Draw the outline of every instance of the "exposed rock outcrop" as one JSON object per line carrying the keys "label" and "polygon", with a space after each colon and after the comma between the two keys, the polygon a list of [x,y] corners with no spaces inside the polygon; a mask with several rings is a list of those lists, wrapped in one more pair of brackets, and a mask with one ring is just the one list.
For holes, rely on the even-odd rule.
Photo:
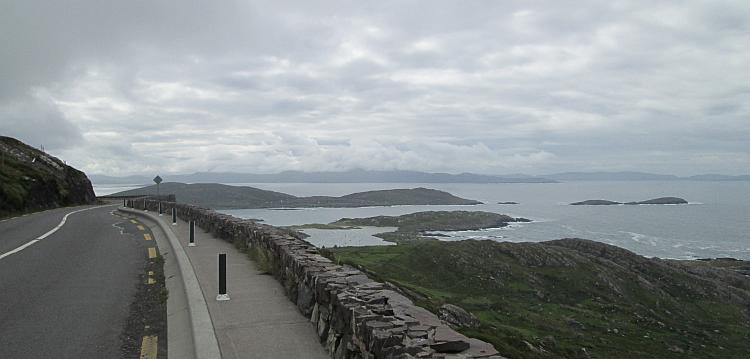
{"label": "exposed rock outcrop", "polygon": [[69,206],[95,203],[96,199],[91,183],[84,173],[67,165],[62,161],[44,152],[27,145],[20,141],[9,137],[0,136],[0,217],[21,213],[31,212],[63,206]]}
{"label": "exposed rock outcrop", "polygon": [[465,327],[474,328],[479,326],[480,324],[479,320],[472,314],[460,307],[452,304],[444,304],[439,308],[438,313],[439,318],[456,327]]}

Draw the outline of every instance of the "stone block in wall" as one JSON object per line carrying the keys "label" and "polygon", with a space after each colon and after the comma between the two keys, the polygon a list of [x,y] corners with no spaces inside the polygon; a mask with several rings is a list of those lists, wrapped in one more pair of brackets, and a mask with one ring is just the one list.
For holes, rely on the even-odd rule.
{"label": "stone block in wall", "polygon": [[314,292],[302,279],[298,283],[297,293],[296,304],[302,314],[309,317],[315,304]]}

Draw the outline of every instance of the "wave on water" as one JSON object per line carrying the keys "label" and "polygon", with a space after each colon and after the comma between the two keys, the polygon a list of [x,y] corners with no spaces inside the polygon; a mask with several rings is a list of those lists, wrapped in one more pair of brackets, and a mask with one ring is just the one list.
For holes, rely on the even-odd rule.
{"label": "wave on water", "polygon": [[489,235],[485,236],[477,235],[475,236],[467,236],[466,239],[481,240],[492,240],[503,239],[506,237],[502,236],[497,236]]}
{"label": "wave on water", "polygon": [[661,238],[640,233],[635,232],[623,231],[618,231],[621,233],[627,234],[632,238],[630,239],[638,243],[644,243],[648,244],[652,246],[657,246],[656,240],[661,239]]}

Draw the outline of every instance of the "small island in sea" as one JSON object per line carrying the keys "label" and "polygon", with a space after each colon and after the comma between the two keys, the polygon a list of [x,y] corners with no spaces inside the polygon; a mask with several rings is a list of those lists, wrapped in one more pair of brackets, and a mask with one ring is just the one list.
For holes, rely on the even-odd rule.
{"label": "small island in sea", "polygon": [[[160,184],[160,193],[174,194],[179,202],[195,204],[204,207],[216,209],[288,208],[307,208],[320,207],[335,208],[410,205],[477,205],[483,202],[457,197],[447,192],[425,188],[398,189],[378,190],[354,193],[338,197],[328,196],[318,196],[300,197],[284,193],[272,191],[246,186],[235,186],[212,183],[203,183],[189,184],[173,182],[169,182]],[[125,196],[155,195],[158,191],[155,185],[116,193],[110,197]]]}
{"label": "small island in sea", "polygon": [[588,200],[577,202],[572,203],[569,205],[623,205],[621,204],[630,205],[652,205],[657,204],[661,205],[670,204],[689,204],[685,199],[677,197],[661,197],[644,201],[632,202],[620,202],[607,200],[597,199]]}
{"label": "small island in sea", "polygon": [[328,224],[310,224],[287,227],[291,229],[303,229],[307,228],[322,229],[356,229],[364,226],[371,227],[397,227],[396,231],[392,232],[380,233],[373,235],[386,241],[398,243],[406,241],[423,240],[434,240],[439,234],[427,234],[434,231],[462,231],[504,227],[516,222],[531,222],[524,218],[518,218],[496,213],[480,211],[424,211],[397,216],[378,216],[363,218],[344,218]]}

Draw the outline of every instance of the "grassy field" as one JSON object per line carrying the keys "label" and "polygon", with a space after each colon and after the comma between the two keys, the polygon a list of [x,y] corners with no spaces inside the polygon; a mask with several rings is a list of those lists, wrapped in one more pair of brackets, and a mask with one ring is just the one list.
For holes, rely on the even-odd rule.
{"label": "grassy field", "polygon": [[[379,279],[391,282],[405,289],[418,304],[434,311],[445,302],[458,305],[478,316],[482,324],[479,329],[459,329],[464,333],[493,343],[502,354],[512,358],[556,357],[631,358],[681,358],[688,355],[698,358],[750,358],[750,325],[748,319],[750,285],[746,279],[730,270],[714,269],[712,263],[695,261],[687,265],[676,262],[647,259],[618,248],[584,240],[563,240],[539,243],[502,243],[490,241],[413,241],[394,246],[350,247],[325,250],[326,254],[337,261],[363,268]],[[723,265],[729,267],[748,265],[742,261]]]}

